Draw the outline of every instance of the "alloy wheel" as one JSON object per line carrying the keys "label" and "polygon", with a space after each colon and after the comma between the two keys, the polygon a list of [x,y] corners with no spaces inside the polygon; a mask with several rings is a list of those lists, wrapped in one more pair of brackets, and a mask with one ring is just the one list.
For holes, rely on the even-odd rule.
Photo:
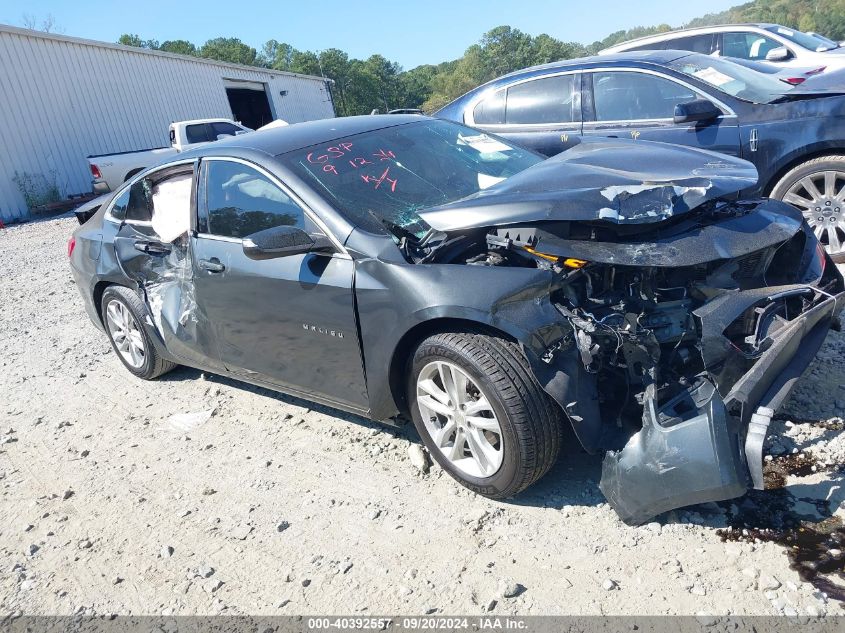
{"label": "alloy wheel", "polygon": [[812,174],[800,179],[788,189],[783,201],[799,208],[818,239],[831,255],[837,255],[845,252],[845,173],[839,171],[827,170]]}
{"label": "alloy wheel", "polygon": [[490,477],[498,471],[502,464],[504,452],[502,431],[496,415],[488,398],[472,378],[454,364],[444,361],[434,361],[424,366],[417,379],[417,402],[422,419],[428,432],[436,447],[446,459],[464,474],[479,478]]}
{"label": "alloy wheel", "polygon": [[117,300],[110,300],[106,308],[106,318],[108,329],[116,348],[125,362],[134,368],[138,369],[142,367],[146,357],[144,340],[137,323],[128,308],[121,302]]}

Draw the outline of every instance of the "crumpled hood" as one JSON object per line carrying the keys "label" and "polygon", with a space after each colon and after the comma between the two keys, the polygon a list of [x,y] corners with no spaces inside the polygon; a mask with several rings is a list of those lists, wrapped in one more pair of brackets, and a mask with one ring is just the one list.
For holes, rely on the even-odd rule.
{"label": "crumpled hood", "polygon": [[604,220],[618,224],[637,224],[658,222],[688,211],[709,200],[729,195],[756,185],[757,169],[745,160],[699,149],[653,142],[610,139],[582,139],[578,145],[467,198],[421,212],[422,219],[436,230],[448,232],[526,222],[571,220],[578,221]]}

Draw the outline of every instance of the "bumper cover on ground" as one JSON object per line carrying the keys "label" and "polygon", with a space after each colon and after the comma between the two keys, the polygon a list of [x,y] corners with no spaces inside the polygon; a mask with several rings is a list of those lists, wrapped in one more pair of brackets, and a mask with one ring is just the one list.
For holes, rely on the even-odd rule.
{"label": "bumper cover on ground", "polygon": [[658,409],[653,388],[647,388],[642,430],[633,436],[622,450],[608,452],[604,458],[600,489],[625,523],[639,524],[665,511],[693,504],[741,497],[752,483],[762,484],[762,435],[757,432],[746,438],[750,418],[761,407],[778,410],[797,380],[812,360],[824,340],[832,319],[845,302],[845,292],[834,296],[828,296],[779,330],[770,346],[723,397],[711,379],[705,377]]}

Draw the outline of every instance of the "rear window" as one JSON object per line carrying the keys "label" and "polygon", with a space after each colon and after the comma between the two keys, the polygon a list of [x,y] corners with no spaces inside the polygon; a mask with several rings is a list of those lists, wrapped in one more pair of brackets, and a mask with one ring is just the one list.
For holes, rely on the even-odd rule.
{"label": "rear window", "polygon": [[185,130],[187,142],[190,144],[197,143],[210,142],[211,140],[208,126],[205,124],[194,124],[186,126]]}
{"label": "rear window", "polygon": [[242,129],[232,123],[224,122],[214,122],[210,123],[215,141],[218,135],[227,135],[234,136],[238,133],[243,131]]}

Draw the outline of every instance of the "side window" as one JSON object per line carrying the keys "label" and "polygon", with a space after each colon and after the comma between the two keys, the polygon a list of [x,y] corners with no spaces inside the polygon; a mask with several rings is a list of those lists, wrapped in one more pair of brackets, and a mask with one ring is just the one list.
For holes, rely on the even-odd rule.
{"label": "side window", "polygon": [[673,41],[656,41],[658,42],[653,42],[639,45],[634,47],[626,48],[624,52],[640,51],[655,50],[663,50],[667,48],[676,48],[673,45],[672,47]]}
{"label": "side window", "polygon": [[191,197],[193,185],[193,171],[171,175],[162,180],[155,181],[151,188],[152,216],[151,222],[153,230],[162,242],[168,243],[172,242],[189,231],[191,215]]}
{"label": "side window", "polygon": [[213,140],[217,140],[217,135],[229,135],[234,136],[243,130],[239,127],[227,122],[212,122],[211,124]]}
{"label": "side window", "polygon": [[592,75],[596,121],[628,121],[652,119],[671,119],[674,115],[675,105],[696,99],[698,95],[689,88],[668,79],[648,74],[636,72],[622,71],[618,72],[597,72]]}
{"label": "side window", "polygon": [[118,203],[124,204],[124,216],[125,220],[150,222],[155,235],[164,242],[172,242],[190,229],[191,199],[193,180],[193,171],[179,171],[175,173],[168,169],[166,174],[153,174],[136,182],[125,192],[120,197],[113,208],[113,215],[117,216]]}
{"label": "side window", "polygon": [[534,79],[508,88],[505,120],[506,124],[528,124],[561,123],[573,121],[574,74],[557,76]]}
{"label": "side window", "polygon": [[152,189],[150,180],[147,178],[142,178],[134,183],[129,190],[129,196],[125,212],[125,220],[149,222],[152,218]]}
{"label": "side window", "polygon": [[207,124],[195,124],[186,126],[185,131],[188,144],[208,142],[212,140],[209,135],[209,130]]}
{"label": "side window", "polygon": [[115,200],[110,211],[110,215],[117,220],[124,220],[130,196],[130,188],[126,188]]}
{"label": "side window", "polygon": [[206,207],[206,217],[201,219],[200,230],[218,236],[242,238],[262,230],[282,225],[296,226],[305,229],[305,218],[303,210],[275,184],[256,170],[243,164],[229,161],[212,160],[204,163]]}
{"label": "side window", "polygon": [[724,56],[750,60],[765,60],[767,52],[782,45],[775,40],[757,33],[732,32],[730,33],[724,33],[722,37],[722,48],[721,55]]}
{"label": "side window", "polygon": [[666,48],[689,51],[707,55],[710,55],[713,51],[713,34],[697,35],[668,40]]}
{"label": "side window", "polygon": [[501,124],[505,124],[505,114],[506,90],[502,89],[495,92],[477,104],[473,111],[473,117],[474,123],[478,125]]}

